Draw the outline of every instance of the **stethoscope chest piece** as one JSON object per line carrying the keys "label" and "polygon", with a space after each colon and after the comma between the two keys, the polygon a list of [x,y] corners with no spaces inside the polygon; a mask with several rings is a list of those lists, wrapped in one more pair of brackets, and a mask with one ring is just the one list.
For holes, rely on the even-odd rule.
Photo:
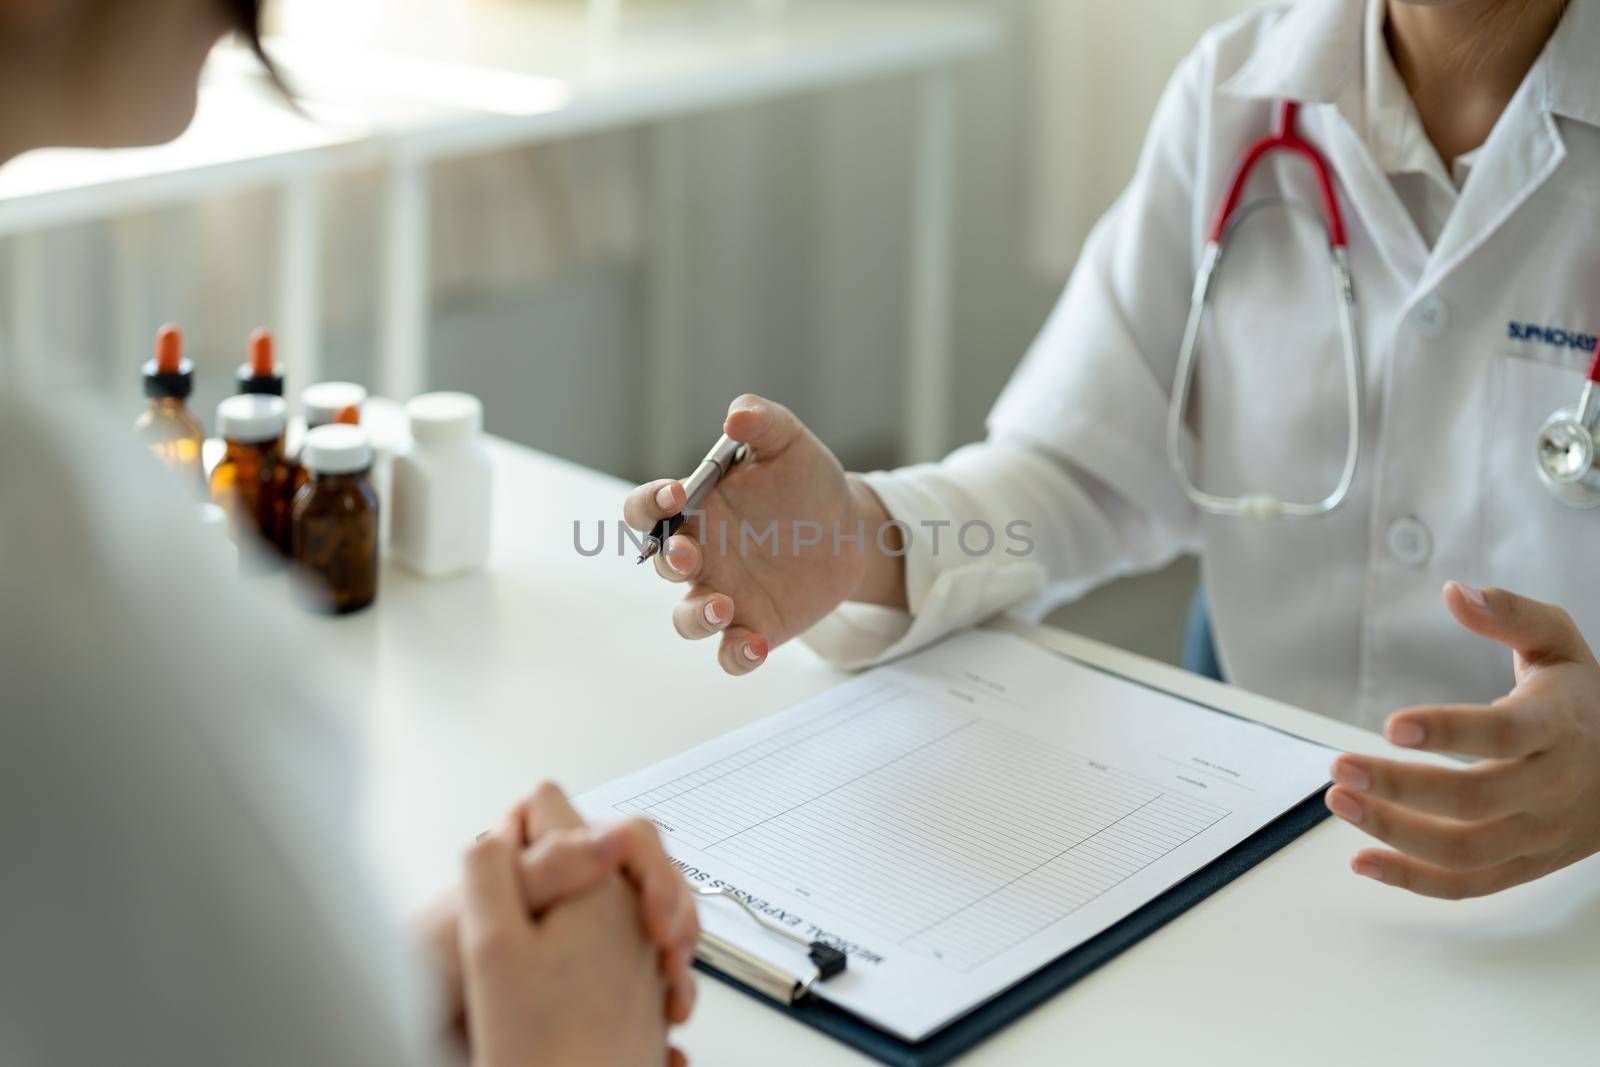
{"label": "stethoscope chest piece", "polygon": [[1541,481],[1556,498],[1569,507],[1584,509],[1600,507],[1600,471],[1596,470],[1595,432],[1598,412],[1592,383],[1586,383],[1583,399],[1578,408],[1563,409],[1553,414],[1542,427],[1537,440],[1535,461]]}

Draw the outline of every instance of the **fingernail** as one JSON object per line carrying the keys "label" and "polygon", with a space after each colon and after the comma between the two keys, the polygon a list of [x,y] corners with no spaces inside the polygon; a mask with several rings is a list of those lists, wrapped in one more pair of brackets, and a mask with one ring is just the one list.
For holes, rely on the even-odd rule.
{"label": "fingernail", "polygon": [[669,549],[666,555],[667,562],[671,569],[680,574],[687,574],[687,561],[684,557],[684,553],[681,548],[677,549]]}
{"label": "fingernail", "polygon": [[670,510],[675,507],[675,497],[671,485],[667,485],[660,488],[655,497],[658,508],[664,511]]}
{"label": "fingernail", "polygon": [[1362,806],[1354,798],[1335,790],[1328,795],[1328,805],[1333,812],[1341,818],[1353,824],[1360,825],[1364,815]]}
{"label": "fingernail", "polygon": [[1356,764],[1344,762],[1334,764],[1332,780],[1339,785],[1357,792],[1365,792],[1370,788],[1371,782],[1369,773],[1363,768]]}
{"label": "fingernail", "polygon": [[709,624],[715,626],[719,626],[726,620],[719,614],[718,602],[715,600],[709,600],[704,607],[704,617]]}
{"label": "fingernail", "polygon": [[1388,740],[1397,745],[1408,747],[1414,747],[1421,744],[1425,738],[1425,731],[1422,725],[1413,721],[1404,720],[1399,722],[1391,722],[1388,727],[1386,733]]}
{"label": "fingernail", "polygon": [[1488,605],[1484,593],[1479,589],[1463,583],[1454,583],[1465,599],[1476,608],[1486,609]]}
{"label": "fingernail", "polygon": [[1352,863],[1352,871],[1361,876],[1377,881],[1383,881],[1381,866],[1370,860],[1357,860]]}
{"label": "fingernail", "polygon": [[761,657],[759,653],[751,643],[747,642],[741,646],[741,652],[745,659],[753,663],[759,661]]}

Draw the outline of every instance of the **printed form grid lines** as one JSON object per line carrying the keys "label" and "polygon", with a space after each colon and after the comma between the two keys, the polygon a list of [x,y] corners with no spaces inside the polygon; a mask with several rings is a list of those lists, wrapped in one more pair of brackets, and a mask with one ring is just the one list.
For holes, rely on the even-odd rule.
{"label": "printed form grid lines", "polygon": [[905,686],[889,683],[865,689],[845,704],[783,733],[632,798],[621,807],[651,814],[674,836],[776,886],[791,887],[829,911],[871,923],[906,947],[964,972],[1004,953],[1154,862],[1229,814],[1223,807],[1168,792],[1149,781],[955,710],[933,706]]}

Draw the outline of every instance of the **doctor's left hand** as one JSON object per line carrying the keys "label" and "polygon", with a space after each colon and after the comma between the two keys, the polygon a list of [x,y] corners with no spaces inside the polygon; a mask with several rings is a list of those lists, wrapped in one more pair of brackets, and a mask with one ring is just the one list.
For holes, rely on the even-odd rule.
{"label": "doctor's left hand", "polygon": [[1452,899],[1486,895],[1558,870],[1600,850],[1600,666],[1572,620],[1563,609],[1496,589],[1478,590],[1450,582],[1443,593],[1450,610],[1466,629],[1509,646],[1515,653],[1515,687],[1489,706],[1422,706],[1395,712],[1387,721],[1385,734],[1392,743],[1410,748],[1480,757],[1479,762],[1456,769],[1347,754],[1335,761],[1327,804],[1333,813],[1395,849],[1366,849],[1351,861],[1356,873],[1425,895]]}

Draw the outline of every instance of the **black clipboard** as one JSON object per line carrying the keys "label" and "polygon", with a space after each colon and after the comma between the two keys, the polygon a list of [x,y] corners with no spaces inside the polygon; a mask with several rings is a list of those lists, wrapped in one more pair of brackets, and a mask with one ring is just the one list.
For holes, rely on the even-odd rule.
{"label": "black clipboard", "polygon": [[912,1043],[878,1029],[862,1019],[815,997],[807,997],[785,1006],[697,960],[696,966],[707,974],[891,1067],[941,1067],[1040,1005],[1197,904],[1328,817],[1323,800],[1325,786],[1211,862],[1106,929],[919,1042]]}

